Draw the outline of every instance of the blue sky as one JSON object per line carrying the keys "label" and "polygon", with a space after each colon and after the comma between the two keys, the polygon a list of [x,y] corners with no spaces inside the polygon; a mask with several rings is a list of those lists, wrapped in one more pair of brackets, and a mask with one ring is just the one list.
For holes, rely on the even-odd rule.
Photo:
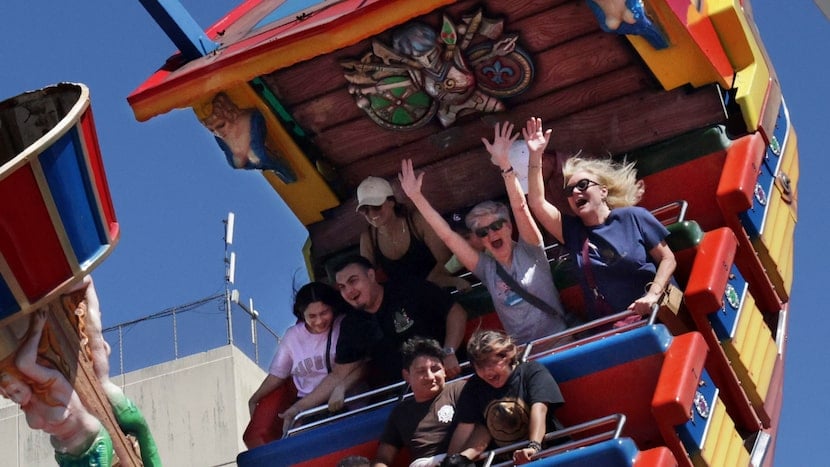
{"label": "blue sky", "polygon": [[[4,0],[0,11],[5,20],[4,43],[0,51],[0,99],[61,81],[84,82],[91,90],[92,105],[114,204],[122,231],[121,241],[110,256],[94,273],[107,327],[223,291],[224,264],[223,221],[229,211],[236,212],[235,246],[237,257],[236,283],[244,298],[253,297],[264,321],[281,332],[289,323],[292,279],[305,280],[301,249],[306,232],[258,173],[230,170],[214,141],[190,111],[175,111],[144,123],[135,122],[125,97],[162,64],[175,48],[136,0],[61,2],[50,0]],[[824,125],[830,120],[830,89],[826,46],[830,43],[830,24],[811,0],[754,0],[755,18],[777,71],[799,140],[801,171],[799,190],[799,221],[796,233],[795,282],[792,294],[785,386],[785,401],[776,453],[776,465],[812,465],[826,460],[824,415],[830,412],[830,383],[823,332],[830,323],[820,291],[825,285],[828,252],[819,242],[830,226],[821,211],[827,198],[820,179],[830,172]],[[187,0],[182,2],[204,29],[221,17],[236,2],[213,0]]]}

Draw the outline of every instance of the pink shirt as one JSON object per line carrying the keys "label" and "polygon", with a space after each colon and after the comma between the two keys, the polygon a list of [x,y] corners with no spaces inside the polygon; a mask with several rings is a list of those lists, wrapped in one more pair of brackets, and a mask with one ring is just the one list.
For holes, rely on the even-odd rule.
{"label": "pink shirt", "polygon": [[[308,331],[304,323],[298,323],[288,329],[280,343],[277,353],[271,363],[269,373],[285,380],[290,374],[298,391],[298,397],[304,397],[314,390],[328,373],[325,356],[329,333],[314,334]],[[332,367],[334,363],[336,346],[340,331],[340,325],[345,315],[340,315],[333,320],[329,356]]]}

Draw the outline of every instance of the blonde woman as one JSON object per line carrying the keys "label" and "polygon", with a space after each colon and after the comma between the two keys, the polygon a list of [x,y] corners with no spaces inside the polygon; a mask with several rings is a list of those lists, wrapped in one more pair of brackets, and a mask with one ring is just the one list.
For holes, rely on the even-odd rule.
{"label": "blonde woman", "polygon": [[575,216],[565,214],[545,199],[542,172],[542,153],[550,141],[551,129],[543,130],[541,118],[530,118],[522,132],[530,150],[528,166],[529,176],[528,202],[531,210],[542,226],[566,247],[576,260],[590,318],[596,318],[630,309],[644,316],[658,300],[670,280],[676,265],[675,257],[665,241],[669,231],[647,210],[633,205],[639,200],[642,189],[637,183],[636,172],[632,163],[622,164],[607,160],[593,160],[571,157],[561,169],[565,181],[564,194]]}

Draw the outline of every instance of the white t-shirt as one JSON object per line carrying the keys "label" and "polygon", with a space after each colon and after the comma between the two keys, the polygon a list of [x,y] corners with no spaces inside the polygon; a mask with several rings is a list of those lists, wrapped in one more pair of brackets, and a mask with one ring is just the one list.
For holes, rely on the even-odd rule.
{"label": "white t-shirt", "polygon": [[[325,356],[329,333],[314,334],[308,331],[305,324],[301,322],[291,327],[287,330],[271,363],[269,373],[280,378],[286,379],[290,374],[298,391],[298,397],[304,397],[313,391],[325,377],[328,373]],[[331,341],[329,355],[330,365],[334,365],[336,346],[340,331],[340,325],[345,315],[339,315],[332,323]]]}

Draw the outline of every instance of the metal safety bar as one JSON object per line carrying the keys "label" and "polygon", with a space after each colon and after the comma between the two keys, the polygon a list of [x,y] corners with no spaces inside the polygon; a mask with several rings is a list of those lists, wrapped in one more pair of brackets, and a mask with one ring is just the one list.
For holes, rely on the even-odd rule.
{"label": "metal safety bar", "polygon": [[[591,321],[542,338],[536,339],[528,343],[523,353],[523,358],[537,359],[542,356],[557,352],[602,339],[611,335],[645,326],[654,325],[660,306],[655,302],[652,306],[648,320],[642,320],[627,324],[616,328],[610,329],[588,336],[566,342],[560,343],[563,339],[577,335],[590,330],[610,324],[631,316],[637,315],[636,311],[628,310]],[[533,353],[533,347],[543,347],[538,353]],[[550,343],[556,343],[552,348]]]}
{"label": "metal safety bar", "polygon": [[[683,222],[685,219],[688,203],[684,200],[678,200],[657,208],[651,211],[652,215],[660,221],[665,226],[676,223]],[[668,213],[675,212],[673,211],[678,211],[677,215],[663,218]]]}
{"label": "metal safety bar", "polygon": [[[285,438],[303,431],[340,420],[344,418],[375,409],[404,399],[412,396],[408,384],[404,381],[370,390],[348,397],[344,401],[344,405],[352,404],[360,406],[352,410],[346,411],[303,424],[298,424],[302,419],[318,416],[328,411],[328,405],[317,406],[298,413],[283,436]],[[359,405],[374,396],[381,396],[389,394],[388,398],[380,401],[365,405]],[[472,366],[469,361],[459,363],[462,373]],[[455,379],[468,379],[469,375],[459,376]]]}
{"label": "metal safety bar", "polygon": [[[614,423],[614,428],[597,434],[574,440],[539,451],[531,459],[536,460],[549,457],[553,455],[612,439],[620,438],[627,417],[623,414],[613,414],[604,417],[592,420],[560,430],[546,433],[541,443],[548,443],[554,440],[567,438],[573,435]],[[484,460],[483,467],[491,467],[496,456],[527,447],[529,442],[523,441],[482,453],[476,460],[479,461]],[[512,461],[507,461],[495,465],[495,467],[509,466],[513,465]]]}

